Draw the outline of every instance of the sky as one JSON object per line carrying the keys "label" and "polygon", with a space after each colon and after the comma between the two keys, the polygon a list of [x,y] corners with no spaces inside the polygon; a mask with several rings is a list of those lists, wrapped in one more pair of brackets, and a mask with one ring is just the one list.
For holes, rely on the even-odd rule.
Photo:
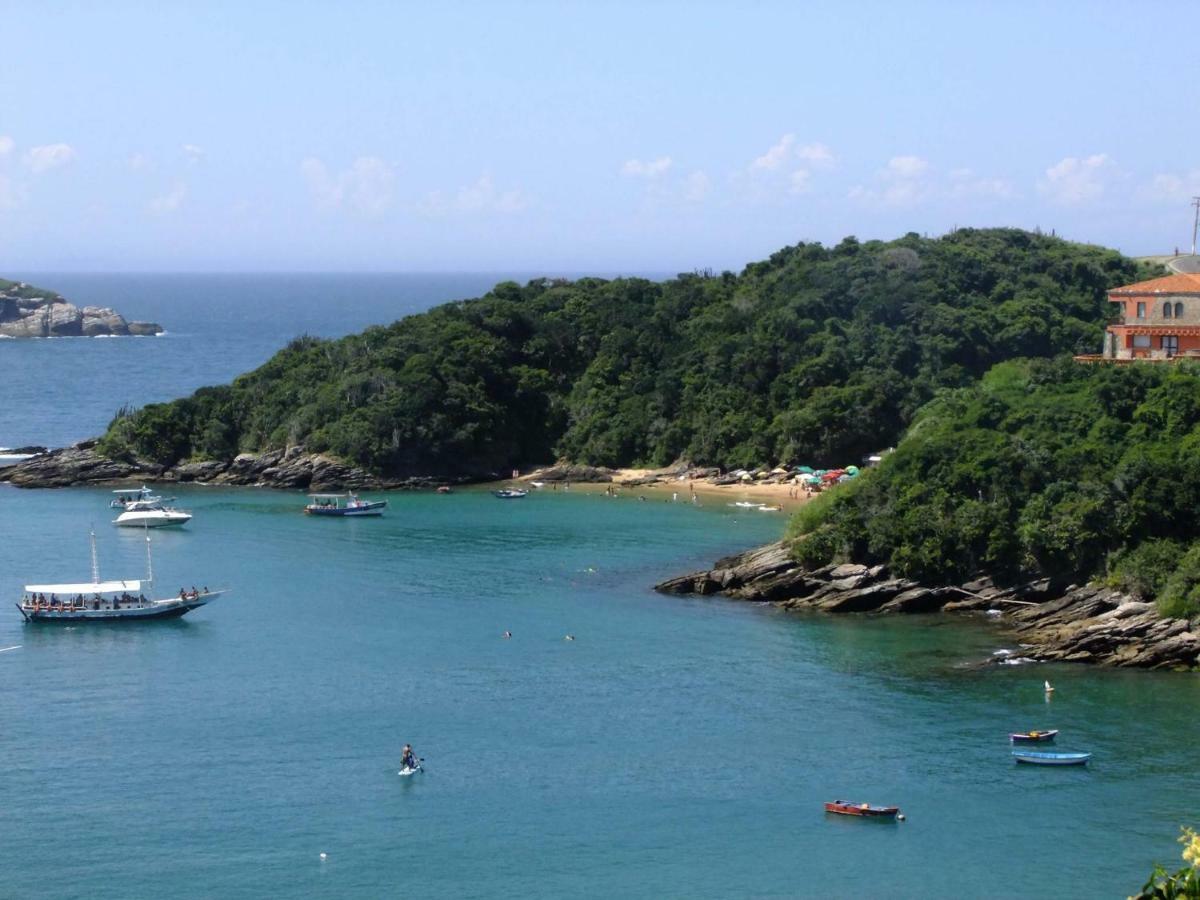
{"label": "sky", "polygon": [[1200,122],[1194,99],[1200,67],[1192,35],[1195,7],[1186,3],[880,2],[440,2],[68,3],[0,0],[0,271],[674,271],[738,269],[791,243],[941,234],[957,226],[1038,228],[1138,255],[1191,247],[1193,194],[1200,194]]}

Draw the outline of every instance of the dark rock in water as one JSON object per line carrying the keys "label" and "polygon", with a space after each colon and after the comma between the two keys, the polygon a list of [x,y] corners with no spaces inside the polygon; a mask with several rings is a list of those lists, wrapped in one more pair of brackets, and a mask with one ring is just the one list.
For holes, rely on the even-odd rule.
{"label": "dark rock in water", "polygon": [[101,456],[91,447],[80,444],[70,448],[53,450],[0,470],[0,479],[24,487],[61,487],[126,479],[143,471],[138,467],[128,463],[114,461]]}
{"label": "dark rock in water", "polygon": [[401,479],[385,479],[321,454],[312,454],[299,447],[256,454],[244,453],[229,461],[204,461],[183,463],[170,468],[142,461],[116,461],[103,456],[96,450],[96,441],[86,441],[69,448],[51,451],[0,470],[0,479],[21,487],[57,487],[86,484],[136,481],[155,482],[201,482],[232,485],[247,485],[320,491],[415,488],[430,488],[447,482],[444,478],[418,476]]}
{"label": "dark rock in water", "polygon": [[834,613],[921,613],[1005,610],[1000,623],[1014,630],[1025,648],[1024,655],[1035,660],[1059,660],[1145,668],[1194,668],[1200,665],[1200,636],[1186,620],[1160,618],[1155,606],[1100,586],[1059,584],[1046,579],[1001,588],[985,576],[958,586],[927,586],[889,575],[885,567],[848,564],[808,571],[792,559],[785,543],[778,542],[717,561],[711,569],[671,579],[655,586],[660,592],[684,595],[722,595],[754,602],[768,602],[793,611],[803,609]]}
{"label": "dark rock in water", "polygon": [[28,285],[12,283],[6,290],[0,290],[0,336],[15,338],[93,336],[120,336],[132,334],[158,334],[163,329],[155,323],[140,322],[130,323],[112,308],[90,306],[78,307],[57,295],[46,291],[46,296],[25,296],[38,289],[30,289]]}
{"label": "dark rock in water", "polygon": [[551,482],[604,483],[612,482],[616,471],[608,468],[582,465],[562,464],[539,470],[532,476],[535,480]]}

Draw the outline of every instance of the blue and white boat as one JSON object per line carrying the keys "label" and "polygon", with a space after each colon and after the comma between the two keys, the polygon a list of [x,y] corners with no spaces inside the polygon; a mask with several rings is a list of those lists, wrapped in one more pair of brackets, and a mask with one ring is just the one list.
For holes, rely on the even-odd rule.
{"label": "blue and white boat", "polygon": [[1016,762],[1029,764],[1066,766],[1071,765],[1086,765],[1092,757],[1092,753],[1013,750],[1012,755]]}

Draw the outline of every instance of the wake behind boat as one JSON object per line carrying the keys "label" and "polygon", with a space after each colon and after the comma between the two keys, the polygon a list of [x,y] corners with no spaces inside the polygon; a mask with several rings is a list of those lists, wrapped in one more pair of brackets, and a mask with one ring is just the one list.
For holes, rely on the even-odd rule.
{"label": "wake behind boat", "polygon": [[178,596],[162,599],[149,599],[143,591],[152,590],[153,574],[150,539],[147,534],[147,579],[141,580],[100,581],[94,532],[91,536],[92,556],[92,581],[79,583],[32,584],[24,586],[24,595],[16,605],[26,622],[73,623],[79,622],[147,620],[177,618],[208,603],[227,591],[203,589],[181,589]]}
{"label": "wake behind boat", "polygon": [[303,508],[306,514],[318,516],[343,517],[381,516],[388,504],[387,500],[377,501],[362,500],[353,492],[345,494],[309,494],[310,503]]}

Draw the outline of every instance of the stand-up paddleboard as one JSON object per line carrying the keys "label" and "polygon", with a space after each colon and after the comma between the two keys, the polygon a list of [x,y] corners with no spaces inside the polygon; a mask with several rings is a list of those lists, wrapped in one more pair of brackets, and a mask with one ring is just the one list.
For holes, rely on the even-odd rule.
{"label": "stand-up paddleboard", "polygon": [[407,777],[420,772],[423,772],[423,768],[419,765],[416,767],[407,767],[401,768],[398,772],[398,776]]}

